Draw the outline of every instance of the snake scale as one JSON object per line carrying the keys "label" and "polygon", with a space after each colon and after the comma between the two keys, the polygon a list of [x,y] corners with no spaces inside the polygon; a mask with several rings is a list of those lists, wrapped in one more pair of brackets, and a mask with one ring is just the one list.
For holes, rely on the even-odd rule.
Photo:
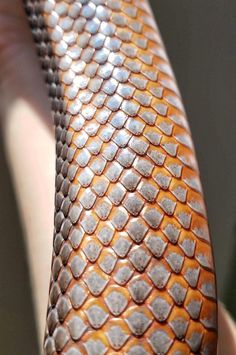
{"label": "snake scale", "polygon": [[52,265],[44,347],[44,354],[81,355],[124,354],[128,355],[167,354],[177,355],[194,354],[209,355],[216,354],[217,326],[217,311],[214,266],[206,214],[195,154],[183,105],[163,44],[147,0],[25,0],[24,4],[49,92],[55,124],[56,150],[55,231],[54,235]]}

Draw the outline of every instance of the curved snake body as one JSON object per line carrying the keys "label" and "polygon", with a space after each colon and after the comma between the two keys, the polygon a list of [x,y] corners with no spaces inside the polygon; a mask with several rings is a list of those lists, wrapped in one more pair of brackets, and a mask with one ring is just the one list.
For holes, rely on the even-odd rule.
{"label": "curved snake body", "polygon": [[138,355],[155,354],[216,354],[216,301],[214,268],[206,214],[194,150],[184,110],[171,68],[150,8],[146,0],[50,0],[40,1],[26,0],[25,4],[42,67],[49,90],[54,114],[56,135],[56,155],[55,234],[54,233],[52,268],[44,347],[45,355],[75,355],[84,354],[93,355],[114,354]]}

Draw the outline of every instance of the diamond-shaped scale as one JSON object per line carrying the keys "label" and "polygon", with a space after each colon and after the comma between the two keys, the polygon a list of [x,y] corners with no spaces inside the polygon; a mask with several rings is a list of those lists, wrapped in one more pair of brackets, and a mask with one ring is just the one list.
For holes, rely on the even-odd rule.
{"label": "diamond-shaped scale", "polygon": [[167,242],[162,239],[160,235],[149,233],[145,239],[145,242],[148,248],[155,257],[159,258],[162,256],[167,245]]}
{"label": "diamond-shaped scale", "polygon": [[80,339],[80,338],[86,330],[87,328],[87,326],[81,318],[77,316],[74,316],[68,323],[68,328],[71,335],[72,339],[76,341],[76,340]]}
{"label": "diamond-shaped scale", "polygon": [[110,274],[113,270],[117,261],[117,257],[116,257],[115,253],[110,250],[108,251],[104,251],[101,255],[98,261],[98,263],[100,267],[106,274]]}
{"label": "diamond-shaped scale", "polygon": [[90,262],[95,262],[99,256],[99,255],[101,251],[101,246],[99,242],[95,240],[91,239],[90,241],[88,238],[82,247],[83,251]]}
{"label": "diamond-shaped scale", "polygon": [[115,282],[119,284],[120,285],[125,285],[131,277],[134,271],[130,264],[128,262],[122,263],[120,263],[118,262],[115,269],[114,278]]}
{"label": "diamond-shaped scale", "polygon": [[138,216],[144,204],[144,202],[137,194],[133,193],[134,194],[127,194],[123,202],[124,207],[125,207],[130,214],[136,217],[137,216]]}
{"label": "diamond-shaped scale", "polygon": [[174,282],[170,288],[168,290],[169,293],[177,305],[181,305],[183,302],[185,298],[187,292],[187,288],[177,281],[178,282]]}
{"label": "diamond-shaped scale", "polygon": [[131,295],[131,296],[136,303],[143,303],[146,299],[150,293],[152,289],[152,286],[147,281],[144,277],[136,277],[136,278],[132,280],[129,284],[128,288]]}
{"label": "diamond-shaped scale", "polygon": [[157,208],[149,207],[145,207],[143,210],[142,215],[144,219],[151,228],[156,229],[158,228],[163,218],[163,213],[160,212]]}
{"label": "diamond-shaped scale", "polygon": [[160,322],[164,322],[168,317],[170,313],[172,306],[172,304],[168,301],[165,298],[165,297],[158,296],[151,302],[150,307],[150,308],[152,312],[156,319]]}
{"label": "diamond-shaped scale", "polygon": [[125,309],[128,303],[128,297],[122,293],[115,289],[113,289],[115,290],[109,293],[105,296],[105,301],[111,313],[115,316],[117,316],[121,314]]}
{"label": "diamond-shaped scale", "polygon": [[176,252],[168,252],[165,258],[168,263],[173,271],[176,273],[180,273],[181,270],[183,265],[184,259],[184,258],[180,253]]}
{"label": "diamond-shaped scale", "polygon": [[126,233],[122,232],[118,235],[114,237],[112,247],[117,255],[122,258],[126,256],[129,251],[131,247],[132,243],[130,239],[127,235]]}
{"label": "diamond-shaped scale", "polygon": [[143,247],[136,246],[132,248],[129,254],[129,259],[137,271],[142,272],[146,267],[151,258],[150,254],[149,254],[148,250]]}
{"label": "diamond-shaped scale", "polygon": [[167,333],[163,330],[157,330],[153,332],[150,337],[150,343],[154,352],[157,354],[167,354],[168,351],[173,342],[173,338],[172,340]]}
{"label": "diamond-shaped scale", "polygon": [[143,335],[149,326],[152,322],[152,318],[151,320],[145,313],[140,310],[134,310],[126,319],[126,321],[131,331],[134,335],[139,336]]}
{"label": "diamond-shaped scale", "polygon": [[107,348],[106,347],[102,341],[98,339],[96,340],[90,339],[85,343],[85,347],[88,355],[103,355],[107,352]]}
{"label": "diamond-shaped scale", "polygon": [[88,287],[90,291],[93,295],[97,296],[102,293],[102,292],[105,288],[108,282],[108,279],[107,275],[103,274],[101,277],[101,272],[98,271],[100,270],[94,270],[93,268],[89,268],[85,276],[84,280]]}
{"label": "diamond-shaped scale", "polygon": [[111,326],[108,331],[107,334],[108,339],[113,349],[117,350],[121,349],[129,337],[129,333],[128,335],[121,327],[117,325],[118,326]]}
{"label": "diamond-shaped scale", "polygon": [[98,305],[95,304],[90,307],[87,308],[85,312],[87,316],[89,322],[93,328],[98,329],[105,323],[109,316],[109,313],[107,312],[102,308]]}
{"label": "diamond-shaped scale", "polygon": [[170,271],[161,263],[157,263],[153,265],[150,265],[148,272],[148,275],[151,280],[156,287],[160,289],[164,288],[170,276]]}

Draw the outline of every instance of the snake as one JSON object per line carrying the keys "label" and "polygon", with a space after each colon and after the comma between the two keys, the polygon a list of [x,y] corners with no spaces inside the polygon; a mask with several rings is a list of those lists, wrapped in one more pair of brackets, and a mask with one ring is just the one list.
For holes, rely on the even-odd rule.
{"label": "snake", "polygon": [[217,302],[214,263],[205,205],[195,152],[185,111],[172,69],[158,28],[147,0],[24,0],[23,4],[27,16],[50,99],[55,128],[56,154],[55,205],[53,250],[45,335],[43,349],[45,355],[113,355],[117,354],[134,355],[163,354],[180,355],[190,354],[213,355],[217,350]]}

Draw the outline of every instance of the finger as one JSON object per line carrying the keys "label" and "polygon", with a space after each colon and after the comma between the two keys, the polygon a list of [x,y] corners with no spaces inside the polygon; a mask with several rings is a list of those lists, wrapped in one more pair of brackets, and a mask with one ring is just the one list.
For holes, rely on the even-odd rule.
{"label": "finger", "polygon": [[1,0],[0,5],[0,93],[0,104],[1,112],[4,113],[3,120],[6,121],[6,115],[10,107],[21,99],[24,101],[40,114],[42,120],[52,132],[52,122],[50,114],[49,104],[41,71],[32,38],[23,7],[23,1],[19,0],[11,1],[5,0]]}
{"label": "finger", "polygon": [[41,339],[43,334],[45,321],[50,268],[53,226],[54,170],[54,149],[53,127],[45,88],[28,25],[26,19],[23,7],[23,2],[19,0],[14,1],[0,0],[0,107],[2,119],[3,136],[5,144],[8,164],[11,170],[21,216],[25,232],[31,278],[39,332]]}
{"label": "finger", "polygon": [[236,325],[223,305],[224,304],[219,304],[218,313],[218,324],[219,328],[218,329],[219,333],[218,342],[218,355],[224,355],[226,354],[231,355],[236,354]]}

